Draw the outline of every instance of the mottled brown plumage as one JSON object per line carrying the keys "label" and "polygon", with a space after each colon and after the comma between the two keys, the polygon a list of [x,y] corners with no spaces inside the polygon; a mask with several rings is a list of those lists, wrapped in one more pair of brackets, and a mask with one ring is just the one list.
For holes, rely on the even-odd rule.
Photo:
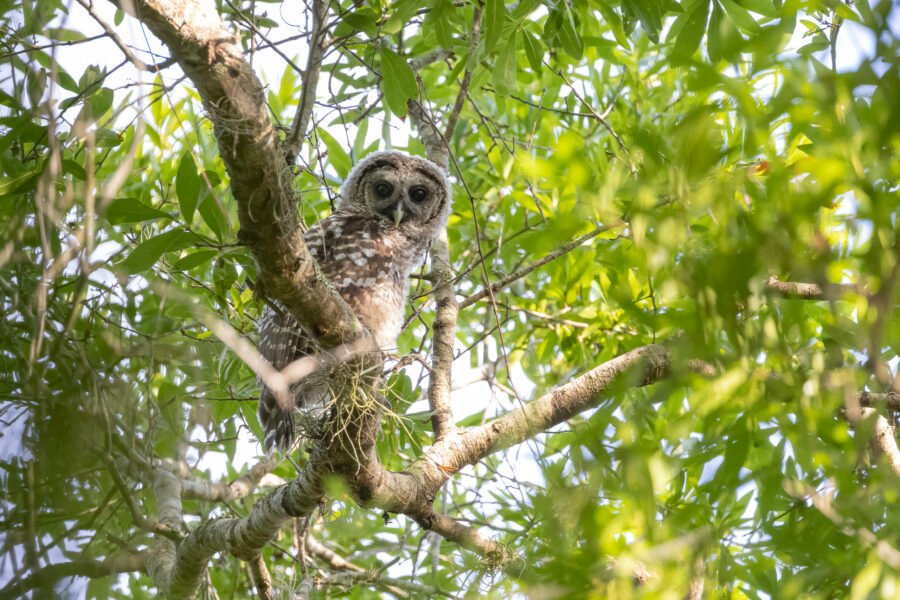
{"label": "mottled brown plumage", "polygon": [[[402,324],[411,271],[423,263],[427,249],[445,226],[450,206],[449,182],[441,169],[425,159],[396,152],[378,152],[367,157],[356,166],[345,181],[336,212],[312,227],[305,236],[306,244],[327,277],[383,350],[393,349]],[[265,431],[265,447],[290,448],[295,435],[294,409],[317,417],[316,411],[328,403],[330,395],[327,385],[317,381],[305,381],[292,386],[293,406],[281,407],[271,392],[263,386],[260,394],[258,414]],[[316,353],[317,344],[279,304],[272,308],[267,306],[260,322],[260,353],[280,370],[296,359]]]}

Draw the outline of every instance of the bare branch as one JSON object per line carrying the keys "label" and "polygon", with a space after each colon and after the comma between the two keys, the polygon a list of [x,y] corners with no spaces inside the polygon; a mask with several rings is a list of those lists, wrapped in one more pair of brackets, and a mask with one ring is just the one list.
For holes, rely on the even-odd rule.
{"label": "bare branch", "polygon": [[489,566],[502,569],[512,576],[517,577],[521,576],[525,567],[524,561],[505,546],[496,541],[486,537],[476,529],[463,525],[454,519],[446,515],[434,513],[427,522],[427,527],[441,536],[481,555]]}
{"label": "bare branch", "polygon": [[330,549],[310,535],[307,535],[305,539],[306,549],[310,555],[317,557],[327,563],[331,568],[341,570],[347,570],[361,572],[366,570],[352,562],[345,559]]}
{"label": "bare branch", "polygon": [[858,426],[865,421],[871,421],[872,433],[871,445],[876,456],[883,455],[894,475],[900,477],[900,454],[894,430],[890,423],[873,408],[848,406],[846,410],[847,419],[853,426]]}
{"label": "bare branch", "polygon": [[308,127],[315,101],[319,77],[323,58],[326,47],[325,40],[326,29],[325,22],[327,16],[328,0],[312,0],[312,29],[310,35],[308,57],[306,67],[302,74],[302,87],[301,94],[292,128],[284,143],[284,151],[287,162],[293,164],[299,152]]}
{"label": "bare branch", "polygon": [[431,419],[433,431],[437,440],[442,439],[454,431],[455,427],[453,420],[450,398],[452,389],[452,364],[455,358],[454,352],[457,319],[459,310],[452,284],[452,269],[450,265],[448,242],[446,232],[442,232],[441,237],[434,243],[431,251],[432,271],[435,282],[436,311],[433,326],[431,371],[429,379],[428,394],[429,406],[433,413]]}
{"label": "bare branch", "polygon": [[[240,499],[249,496],[266,477],[274,466],[274,460],[270,457],[266,457],[254,465],[245,473],[233,482],[214,482],[202,480],[182,480],[182,497],[212,501],[227,501]],[[278,477],[276,481],[282,481]]]}
{"label": "bare branch", "polygon": [[457,469],[480,460],[490,454],[518,444],[598,404],[602,398],[602,392],[625,374],[634,373],[636,385],[646,385],[659,381],[669,374],[672,365],[670,353],[661,345],[654,344],[637,348],[600,365],[568,383],[558,387],[537,399],[482,425],[459,434],[460,440],[454,445],[455,451],[448,448],[446,454],[441,453],[441,464],[450,465]]}
{"label": "bare branch", "polygon": [[843,293],[860,291],[857,286],[849,284],[834,284],[830,285],[826,288],[814,283],[790,282],[779,280],[773,276],[766,281],[766,288],[787,298],[809,300],[827,300],[839,298]]}
{"label": "bare branch", "polygon": [[250,572],[260,600],[274,600],[275,596],[270,575],[262,555],[261,554],[249,561]]}
{"label": "bare branch", "polygon": [[467,58],[467,62],[462,81],[453,107],[448,116],[444,137],[446,141],[451,139],[468,93],[475,65],[472,64],[478,44],[480,40],[482,19],[482,7],[476,4],[473,13],[473,21]]}
{"label": "bare branch", "polygon": [[121,38],[116,32],[95,10],[90,0],[76,0],[90,15],[100,26],[104,30],[105,34],[123,53],[129,62],[141,71],[152,72],[157,72],[175,64],[175,60],[171,58],[167,59],[161,63],[152,65],[148,65],[136,56],[131,49]]}
{"label": "bare branch", "polygon": [[892,410],[900,410],[900,393],[893,391],[882,393],[864,391],[859,393],[857,399],[860,405],[866,407],[874,407],[883,406]]}
{"label": "bare branch", "polygon": [[410,67],[415,71],[419,71],[427,66],[437,62],[442,61],[449,57],[452,53],[448,50],[443,48],[439,48],[409,61]]}
{"label": "bare branch", "polygon": [[691,568],[692,574],[689,582],[688,589],[685,595],[685,600],[703,600],[703,595],[705,579],[705,561],[703,556],[697,556],[694,561]]}
{"label": "bare branch", "polygon": [[143,513],[138,505],[136,500],[121,475],[118,468],[110,455],[101,457],[106,465],[117,488],[125,501],[134,522],[137,527],[146,531],[153,532],[166,537],[177,543],[182,537],[178,531],[172,530],[163,524],[159,523],[147,518]]}
{"label": "bare branch", "polygon": [[51,586],[56,582],[62,579],[72,577],[84,577],[94,579],[124,573],[141,571],[144,567],[144,553],[124,553],[113,555],[101,561],[84,560],[53,564],[47,566],[31,574],[22,580],[14,581],[0,591],[0,600],[13,600],[25,597],[27,591],[46,586]]}
{"label": "bare branch", "polygon": [[[307,514],[317,507],[323,492],[321,474],[309,464],[298,477],[257,502],[246,518],[227,518],[205,522],[190,533],[177,547],[172,541],[162,538],[155,540],[147,552],[147,571],[162,591],[174,598],[190,598],[201,585],[209,561],[213,554],[224,551],[248,561],[253,560],[284,523],[292,517]],[[181,482],[170,472],[159,469],[154,483],[160,522],[174,528],[181,527]]]}
{"label": "bare branch", "polygon": [[384,588],[394,594],[402,597],[429,598],[437,595],[448,596],[436,588],[401,579],[383,576],[375,572],[342,572],[344,573],[330,574],[319,578],[319,583],[323,585],[354,587],[361,585],[375,585]]}

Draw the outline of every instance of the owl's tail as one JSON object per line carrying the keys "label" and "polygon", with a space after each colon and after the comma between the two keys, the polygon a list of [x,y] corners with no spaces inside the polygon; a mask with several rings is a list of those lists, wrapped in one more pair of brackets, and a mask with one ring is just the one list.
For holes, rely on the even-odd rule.
{"label": "owl's tail", "polygon": [[282,407],[271,392],[263,387],[259,403],[258,415],[264,430],[264,446],[267,452],[271,452],[276,448],[283,452],[290,450],[294,443],[296,435],[293,406],[289,407]]}

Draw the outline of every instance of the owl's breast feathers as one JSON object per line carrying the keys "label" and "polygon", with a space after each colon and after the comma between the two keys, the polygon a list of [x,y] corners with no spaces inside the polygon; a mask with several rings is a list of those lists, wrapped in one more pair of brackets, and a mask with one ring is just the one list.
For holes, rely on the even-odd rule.
{"label": "owl's breast feathers", "polygon": [[409,278],[412,270],[421,265],[430,240],[409,238],[386,220],[374,219],[369,216],[339,211],[320,221],[307,232],[305,240],[311,253],[317,260],[324,274],[381,346],[393,346],[402,324],[405,300],[409,289]]}

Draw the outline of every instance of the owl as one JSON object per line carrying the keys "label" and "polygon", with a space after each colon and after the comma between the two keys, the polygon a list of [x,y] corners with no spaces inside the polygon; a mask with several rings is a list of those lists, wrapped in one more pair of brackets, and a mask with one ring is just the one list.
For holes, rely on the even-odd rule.
{"label": "owl", "polygon": [[[443,170],[428,160],[392,151],[372,153],[355,166],[344,183],[335,212],[309,229],[304,238],[311,254],[317,261],[323,273],[373,337],[381,350],[393,348],[402,326],[412,270],[423,264],[427,250],[446,225],[451,203],[450,184]],[[294,413],[318,415],[331,398],[326,383],[309,378],[291,386],[292,406],[281,406],[273,393],[262,384],[258,407],[258,416],[265,432],[264,443],[267,450],[291,448],[295,437]],[[277,369],[282,369],[293,361],[321,351],[316,342],[281,305],[266,306],[260,322],[259,352]]]}

